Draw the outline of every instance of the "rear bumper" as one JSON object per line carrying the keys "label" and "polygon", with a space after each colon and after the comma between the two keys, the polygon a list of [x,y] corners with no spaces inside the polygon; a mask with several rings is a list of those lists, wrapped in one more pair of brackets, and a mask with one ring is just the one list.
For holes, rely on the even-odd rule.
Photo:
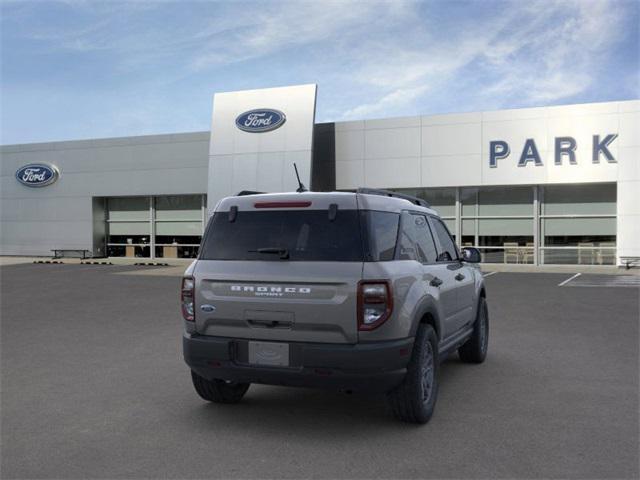
{"label": "rear bumper", "polygon": [[315,387],[357,391],[384,392],[394,388],[404,379],[413,344],[413,338],[383,342],[355,344],[289,343],[289,367],[256,366],[248,364],[248,340],[185,333],[183,337],[183,347],[184,359],[191,369],[201,376],[210,379],[222,379],[231,381],[277,385]]}

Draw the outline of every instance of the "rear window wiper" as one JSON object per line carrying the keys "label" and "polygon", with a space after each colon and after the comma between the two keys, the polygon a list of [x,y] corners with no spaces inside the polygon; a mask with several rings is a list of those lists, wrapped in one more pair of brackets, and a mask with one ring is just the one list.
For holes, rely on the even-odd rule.
{"label": "rear window wiper", "polygon": [[280,257],[280,259],[289,259],[289,253],[288,249],[284,248],[276,247],[267,247],[263,248],[259,248],[256,250],[248,250],[252,253],[273,254],[278,254]]}

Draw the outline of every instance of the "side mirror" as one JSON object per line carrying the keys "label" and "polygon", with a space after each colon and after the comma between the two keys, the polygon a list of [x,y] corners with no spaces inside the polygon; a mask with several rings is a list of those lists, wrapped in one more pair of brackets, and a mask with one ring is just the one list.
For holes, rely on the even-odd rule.
{"label": "side mirror", "polygon": [[481,263],[481,255],[480,251],[476,248],[470,247],[466,247],[462,249],[462,253],[463,261],[471,263]]}

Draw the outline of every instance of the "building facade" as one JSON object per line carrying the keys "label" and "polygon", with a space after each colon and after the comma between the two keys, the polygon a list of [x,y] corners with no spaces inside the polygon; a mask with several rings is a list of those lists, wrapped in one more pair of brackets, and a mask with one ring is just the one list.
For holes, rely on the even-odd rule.
{"label": "building facade", "polygon": [[0,152],[0,255],[50,255],[52,249],[86,249],[96,256],[190,258],[195,256],[208,214],[219,199],[243,190],[292,191],[297,185],[292,163],[297,165],[304,182],[315,190],[352,190],[359,187],[380,188],[409,193],[426,199],[445,219],[459,246],[477,246],[488,263],[620,265],[620,257],[640,256],[640,104],[639,100],[445,115],[435,115],[330,123],[315,123],[316,85],[299,86],[215,94],[211,132],[2,146]]}

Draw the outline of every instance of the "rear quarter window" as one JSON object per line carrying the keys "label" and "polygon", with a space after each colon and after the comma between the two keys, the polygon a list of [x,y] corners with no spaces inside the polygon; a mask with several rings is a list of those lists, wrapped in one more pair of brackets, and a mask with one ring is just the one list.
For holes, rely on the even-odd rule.
{"label": "rear quarter window", "polygon": [[389,261],[394,259],[397,239],[398,235],[399,213],[376,211],[362,211],[362,224],[365,231],[364,239],[366,244],[367,260],[376,262],[383,261]]}
{"label": "rear quarter window", "polygon": [[424,264],[435,262],[437,257],[436,249],[432,233],[425,215],[405,212],[402,217],[402,230],[400,238],[400,246],[399,259],[404,260],[415,260]]}

